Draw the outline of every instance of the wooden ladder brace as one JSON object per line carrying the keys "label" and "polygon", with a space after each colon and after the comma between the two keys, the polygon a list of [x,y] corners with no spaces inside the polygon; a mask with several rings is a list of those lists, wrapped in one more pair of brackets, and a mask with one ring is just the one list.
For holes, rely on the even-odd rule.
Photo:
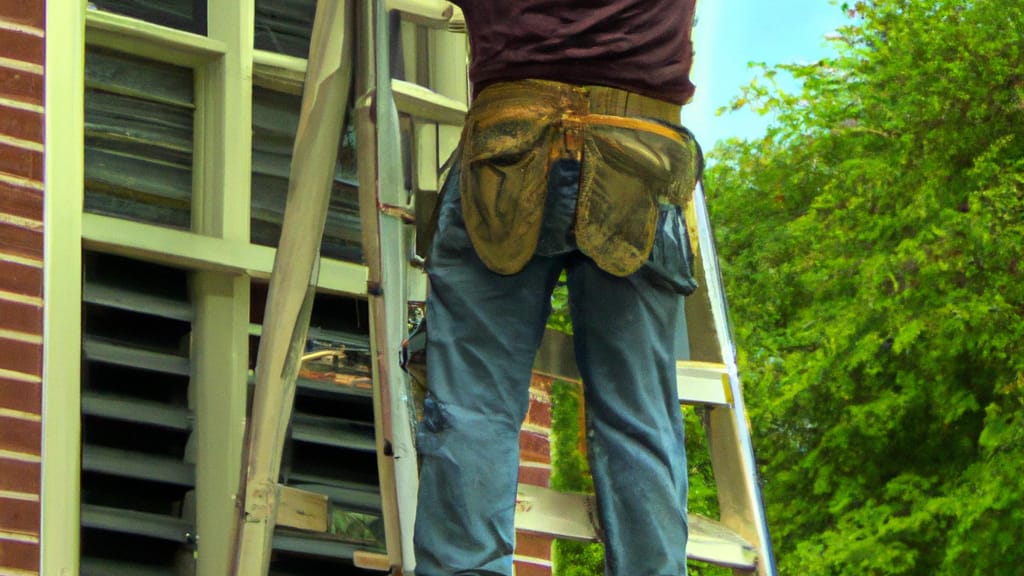
{"label": "wooden ladder brace", "polygon": [[[317,281],[319,251],[334,173],[334,162],[354,79],[362,96],[356,104],[359,143],[360,205],[368,277],[367,290],[372,314],[371,331],[374,379],[374,405],[378,460],[388,555],[355,550],[352,558],[356,566],[395,573],[412,572],[415,564],[411,548],[417,469],[403,375],[398,368],[397,352],[406,332],[406,280],[408,233],[403,229],[404,211],[392,209],[409,203],[403,197],[398,109],[428,121],[461,124],[466,105],[408,83],[391,80],[389,69],[388,13],[396,8],[414,22],[461,32],[465,27],[460,13],[444,0],[324,0],[317,4],[282,232],[271,277],[257,361],[252,415],[247,428],[232,576],[263,576],[268,572],[275,526],[280,525],[316,532],[327,531],[327,496],[282,485],[278,482],[284,441],[293,406],[297,375],[300,368]],[[362,34],[358,48],[353,41],[355,27],[374,34]]]}

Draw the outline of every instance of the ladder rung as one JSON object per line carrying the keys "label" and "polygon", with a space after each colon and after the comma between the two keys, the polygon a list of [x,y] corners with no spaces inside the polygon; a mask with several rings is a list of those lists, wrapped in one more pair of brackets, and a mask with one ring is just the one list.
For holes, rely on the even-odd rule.
{"label": "ladder rung", "polygon": [[369,570],[388,572],[391,568],[390,560],[386,554],[356,550],[353,555],[353,564],[358,568]]}
{"label": "ladder rung", "polygon": [[277,525],[315,532],[326,532],[328,527],[328,499],[326,495],[289,486],[279,485],[279,501],[277,515]]}
{"label": "ladder rung", "polygon": [[[453,19],[457,10],[455,6],[446,0],[387,0],[387,9],[401,12],[405,19],[432,28],[452,29]],[[455,29],[459,25],[456,23]]]}
{"label": "ladder rung", "polygon": [[[678,361],[676,366],[677,384],[677,392],[680,403],[704,405],[732,405],[732,398],[729,386],[728,373],[725,364],[693,361]],[[572,337],[563,333],[547,329],[534,363],[534,371],[551,377],[578,382],[581,378],[574,360]]]}
{"label": "ladder rung", "polygon": [[691,559],[708,562],[719,566],[749,570],[753,570],[757,564],[757,554],[755,549],[751,544],[734,532],[719,522],[699,515],[690,514],[688,518],[689,534],[687,549],[687,556]]}
{"label": "ladder rung", "polygon": [[572,336],[555,330],[547,329],[544,334],[542,342],[535,359],[533,368],[534,372],[559,379],[578,382],[581,378],[575,360]]}
{"label": "ladder rung", "polygon": [[[592,513],[596,519],[596,510],[593,497],[581,494],[563,493],[546,488],[521,484],[518,490],[516,514],[516,528],[526,531],[551,535],[561,538],[589,541],[598,541]],[[721,566],[751,570],[756,566],[756,552],[748,542],[718,522],[695,514],[689,514],[689,538],[687,548],[687,557]]]}
{"label": "ladder rung", "polygon": [[420,119],[456,126],[461,126],[464,121],[467,108],[465,104],[437,93],[425,87],[411,82],[394,79],[392,83],[392,90],[396,106],[399,111]]}
{"label": "ladder rung", "polygon": [[596,515],[593,496],[560,492],[546,488],[524,484],[519,484],[517,495],[515,522],[516,528],[524,531],[555,535],[561,538],[586,541],[598,541],[597,534],[594,523],[591,518],[591,510]]}
{"label": "ladder rung", "polygon": [[700,405],[732,405],[732,395],[730,390],[728,370],[724,364],[693,361],[677,361],[676,369],[677,385],[677,391],[680,403]]}

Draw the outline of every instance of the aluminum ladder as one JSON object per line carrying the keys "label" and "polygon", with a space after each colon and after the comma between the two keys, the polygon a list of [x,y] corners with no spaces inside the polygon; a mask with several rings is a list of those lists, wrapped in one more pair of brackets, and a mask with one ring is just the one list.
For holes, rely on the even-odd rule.
{"label": "aluminum ladder", "polygon": [[[685,327],[689,348],[689,357],[677,359],[677,387],[680,403],[704,409],[704,422],[720,507],[720,518],[716,520],[693,514],[689,515],[688,558],[733,569],[736,574],[777,575],[758,477],[723,287],[703,190],[699,185],[687,212],[688,231],[695,254],[694,269],[700,288],[685,301]],[[591,496],[560,493],[546,489],[522,485],[516,527],[529,531],[586,541],[598,541],[598,532],[590,513],[595,507]],[[563,380],[576,381],[580,379],[568,335],[548,330],[537,358],[534,371]]]}
{"label": "aluminum ladder", "polygon": [[[415,221],[438,188],[439,164],[454,145],[465,111],[465,53],[451,61],[427,63],[430,69],[448,71],[448,97],[419,85],[392,78],[390,12],[396,9],[405,20],[436,29],[465,30],[459,12],[443,0],[341,0],[319,4],[307,80],[332,89],[326,99],[336,108],[329,121],[315,115],[331,113],[304,100],[302,121],[338,132],[350,82],[355,81],[361,219],[367,266],[367,296],[370,303],[376,436],[387,554],[355,552],[356,566],[393,572],[414,573],[412,538],[417,483],[408,377],[398,369],[398,351],[407,333],[408,302],[425,300],[425,276],[417,267]],[[708,434],[722,512],[719,522],[692,516],[688,556],[761,576],[776,574],[758,483],[721,282],[702,190],[698,190],[688,215],[701,288],[685,303],[691,358],[679,360],[677,375],[681,402],[707,407]],[[303,196],[289,189],[289,203],[271,286],[258,370],[269,383],[258,384],[247,442],[245,497],[240,521],[235,576],[267,573],[271,540],[276,523],[316,531],[322,523],[307,520],[327,516],[326,499],[277,484],[283,434],[289,418],[295,379],[315,286],[316,256],[327,190],[320,197],[313,190]],[[570,538],[595,540],[597,532],[589,517],[587,497],[522,486],[516,528]],[[568,379],[578,379],[569,342],[550,332],[538,354],[537,371]],[[339,50],[342,67],[355,68],[355,79],[319,77],[313,65],[326,59],[317,50]],[[333,155],[337,142],[306,148],[297,138],[296,151]],[[411,188],[406,187],[405,149],[411,151]],[[333,33],[342,39],[334,44],[325,39]]]}

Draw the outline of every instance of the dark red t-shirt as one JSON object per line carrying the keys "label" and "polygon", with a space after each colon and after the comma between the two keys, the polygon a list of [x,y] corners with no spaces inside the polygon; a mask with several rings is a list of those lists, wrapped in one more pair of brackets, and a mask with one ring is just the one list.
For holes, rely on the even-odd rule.
{"label": "dark red t-shirt", "polygon": [[476,91],[493,82],[534,78],[581,84],[607,85],[682,104],[692,97],[694,87],[689,78],[693,52],[691,36],[696,0],[452,0],[464,11],[470,36],[471,52],[470,78]]}

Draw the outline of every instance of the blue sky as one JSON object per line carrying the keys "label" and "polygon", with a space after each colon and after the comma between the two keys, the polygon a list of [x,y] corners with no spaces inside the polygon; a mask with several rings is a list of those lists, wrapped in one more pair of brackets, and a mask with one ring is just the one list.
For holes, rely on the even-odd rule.
{"label": "blue sky", "polygon": [[763,134],[770,119],[745,110],[715,116],[715,110],[728,104],[755,75],[756,71],[748,68],[748,62],[757,61],[772,64],[814,61],[831,53],[824,36],[848,21],[835,0],[698,0],[697,25],[694,30],[695,60],[691,78],[698,88],[693,101],[684,108],[683,121],[695,134],[705,149],[711,149],[718,140],[731,137],[752,138]]}

